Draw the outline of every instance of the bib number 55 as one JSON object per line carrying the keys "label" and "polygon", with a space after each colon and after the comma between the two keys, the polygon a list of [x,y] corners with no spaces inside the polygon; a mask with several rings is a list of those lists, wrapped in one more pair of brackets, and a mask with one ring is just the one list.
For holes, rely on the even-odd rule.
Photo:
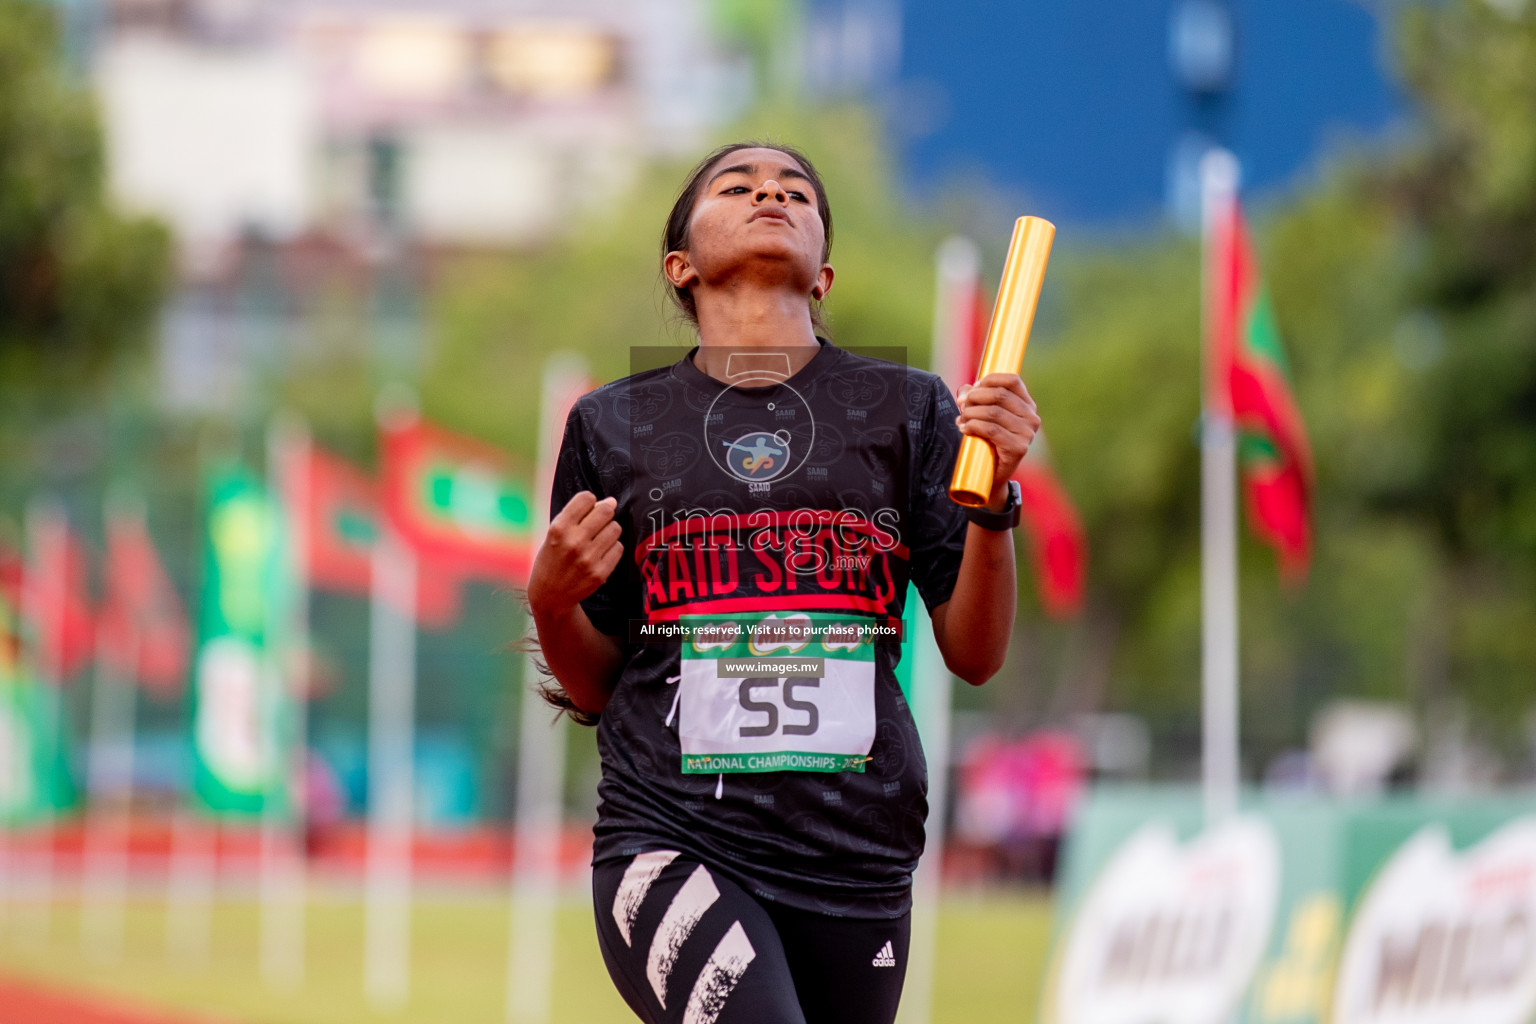
{"label": "bib number 55", "polygon": [[780,611],[733,617],[686,617],[695,634],[681,645],[677,722],[683,773],[794,771],[864,771],[876,732],[874,650],[857,617],[843,614]]}
{"label": "bib number 55", "polygon": [[829,661],[824,678],[768,677],[720,678],[713,661],[682,661],[678,726],[684,773],[787,771],[862,771],[873,743],[876,729],[874,663]]}
{"label": "bib number 55", "polygon": [[[744,738],[771,736],[777,734],[785,736],[811,736],[817,733],[820,719],[819,709],[813,701],[795,696],[797,690],[819,688],[821,680],[813,678],[742,678],[738,687],[739,704],[746,711],[766,714],[766,721],[760,724],[738,726],[738,735]],[[754,691],[770,691],[777,691],[778,700],[772,699],[773,693],[765,700],[756,699]],[[788,711],[805,716],[801,720],[792,722],[788,720]],[[786,715],[781,719],[780,705],[786,710]]]}

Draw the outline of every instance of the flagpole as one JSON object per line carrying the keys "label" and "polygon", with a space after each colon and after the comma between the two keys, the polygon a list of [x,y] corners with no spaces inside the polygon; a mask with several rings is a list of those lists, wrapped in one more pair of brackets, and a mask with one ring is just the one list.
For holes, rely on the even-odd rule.
{"label": "flagpole", "polygon": [[[183,697],[183,766],[185,793],[172,812],[171,848],[166,879],[166,954],[171,963],[181,968],[207,968],[211,959],[213,906],[218,882],[218,849],[221,827],[217,817],[201,823],[194,804],[197,800],[194,699],[203,669],[201,643],[193,642],[190,680]],[[200,450],[197,462],[205,468],[213,459],[213,450]],[[201,498],[197,506],[196,521],[204,522],[207,512]]]}
{"label": "flagpole", "polygon": [[1215,365],[1213,334],[1219,327],[1212,314],[1217,304],[1230,302],[1230,295],[1212,294],[1213,282],[1226,280],[1231,268],[1216,266],[1215,260],[1228,257],[1220,233],[1230,231],[1232,205],[1236,200],[1239,170],[1234,156],[1223,150],[1211,150],[1201,162],[1205,300],[1202,305],[1205,341],[1201,461],[1202,559],[1202,777],[1205,820],[1209,827],[1236,813],[1239,784],[1239,743],[1236,434],[1220,366]]}
{"label": "flagpole", "polygon": [[[133,736],[136,698],[133,680],[98,655],[95,674],[87,775],[88,806],[86,815],[84,886],[82,897],[81,950],[102,960],[114,962],[121,958],[124,939],[124,921],[132,808]],[[105,796],[115,782],[120,782],[123,806],[113,813],[104,806]],[[137,632],[126,638],[125,654],[136,660],[139,653]],[[98,646],[103,633],[98,629]]]}
{"label": "flagpole", "polygon": [[[98,625],[89,751],[85,881],[82,905],[81,938],[83,951],[114,962],[121,958],[123,947],[135,753],[134,742],[137,696],[135,676],[141,655],[141,638],[138,620],[129,614],[120,659],[109,655],[106,624]],[[104,510],[110,558],[113,530],[132,516],[142,528],[144,513],[142,504],[117,492],[109,493]],[[123,807],[113,816],[100,804],[114,779],[122,781]]]}
{"label": "flagpole", "polygon": [[[517,800],[514,832],[505,1019],[511,1024],[547,1024],[551,1012],[560,843],[568,723],[563,715],[551,721],[550,710],[538,693],[539,668],[531,653],[523,660],[519,731]],[[542,543],[547,526],[554,468],[563,434],[564,416],[589,379],[584,361],[570,354],[556,354],[546,362],[542,383],[535,488],[535,549]]]}
{"label": "flagpole", "polygon": [[413,555],[385,524],[375,547],[370,621],[369,806],[366,882],[365,988],[370,1001],[380,1008],[399,1008],[409,995],[411,875],[414,783],[413,734],[416,643],[413,609],[417,569]]}
{"label": "flagpole", "polygon": [[[19,891],[12,878],[14,866],[11,824],[8,819],[11,809],[7,803],[0,803],[0,941],[4,938],[5,931],[11,922],[13,893]],[[0,731],[7,733],[0,742],[5,744],[0,750],[0,757],[13,761],[4,770],[19,774],[19,767],[14,762],[14,752],[11,748],[10,731],[15,729],[13,706],[4,694],[0,692]],[[14,685],[13,681],[0,678],[0,686]],[[11,798],[11,793],[0,793],[0,797],[7,799]],[[0,662],[0,671],[5,666]]]}
{"label": "flagpole", "polygon": [[554,951],[567,725],[564,715],[551,720],[551,710],[537,693],[538,670],[531,655],[524,657],[520,709],[517,798],[513,850],[510,934],[507,973],[506,1020],[512,1024],[545,1024],[551,1016]]}
{"label": "flagpole", "polygon": [[264,801],[261,828],[261,896],[260,957],[262,974],[269,985],[291,989],[299,986],[304,978],[306,891],[303,833],[305,816],[304,788],[307,735],[307,704],[299,683],[308,625],[308,583],[304,577],[307,543],[305,517],[296,511],[307,507],[308,431],[300,418],[291,414],[275,416],[268,433],[268,491],[279,504],[286,534],[282,549],[282,597],[278,607],[269,611],[273,621],[268,656],[273,675],[272,694],[280,722],[288,725],[286,736],[280,728],[267,731],[278,749],[273,752],[279,775],[277,790]]}
{"label": "flagpole", "polygon": [[[14,878],[19,863],[14,836],[12,815],[19,813],[22,784],[29,767],[19,761],[15,738],[22,726],[14,695],[19,681],[19,667],[0,654],[0,758],[8,762],[3,769],[9,776],[0,776],[0,783],[6,783],[0,790],[0,938],[11,924],[15,915],[15,901],[21,890]],[[20,632],[20,607],[12,608],[0,595],[0,610],[6,617],[0,620],[0,642]]]}
{"label": "flagpole", "polygon": [[[33,883],[37,905],[34,909],[33,940],[45,944],[50,937],[55,884],[56,778],[64,728],[61,693],[61,653],[58,648],[62,638],[66,582],[61,578],[48,587],[43,578],[50,554],[56,558],[53,564],[63,570],[65,555],[60,549],[66,544],[64,511],[56,498],[35,496],[28,504],[26,514],[27,559],[22,599],[24,606],[23,620],[30,624],[30,664],[42,712],[43,728],[47,730],[47,769],[43,781],[40,823],[37,828]],[[57,595],[58,601],[46,600],[50,595]]]}
{"label": "flagpole", "polygon": [[206,967],[210,961],[213,902],[217,883],[219,824],[216,820],[203,825],[191,805],[195,798],[190,781],[193,771],[190,763],[193,755],[189,752],[186,756],[189,783],[184,802],[173,812],[172,847],[167,882],[166,952],[172,962],[183,967]]}
{"label": "flagpole", "polygon": [[909,585],[907,601],[916,602],[912,635],[902,639],[908,644],[905,656],[913,658],[912,679],[912,708],[929,769],[928,812],[925,849],[913,877],[913,910],[906,992],[900,1016],[901,1024],[925,1024],[932,1019],[938,947],[938,927],[947,812],[953,677],[945,665],[915,587]]}
{"label": "flagpole", "polygon": [[[949,741],[954,679],[943,662],[929,622],[919,609],[908,617],[913,635],[904,637],[905,657],[912,657],[911,686],[912,709],[929,767],[928,822],[926,846],[913,877],[913,912],[906,984],[899,1018],[902,1024],[926,1024],[932,1017],[938,941],[937,937],[948,798]],[[935,253],[936,285],[930,366],[952,388],[974,376],[975,366],[965,366],[969,352],[965,318],[975,316],[974,299],[981,264],[977,247],[970,239],[956,236],[946,239]],[[911,585],[906,598],[909,603],[922,601]]]}
{"label": "flagpole", "polygon": [[[415,617],[417,566],[414,554],[390,526],[387,516],[381,516],[379,536],[373,550],[370,623],[368,780],[369,806],[366,875],[365,992],[376,1008],[401,1008],[409,997],[410,982],[414,752],[415,677],[416,648]],[[379,421],[384,430],[393,425],[393,417],[408,413],[387,395],[380,398]]]}

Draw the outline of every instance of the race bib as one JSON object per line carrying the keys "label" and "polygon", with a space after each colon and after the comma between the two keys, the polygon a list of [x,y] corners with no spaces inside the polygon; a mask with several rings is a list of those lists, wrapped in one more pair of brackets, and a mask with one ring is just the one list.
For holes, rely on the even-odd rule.
{"label": "race bib", "polygon": [[863,772],[876,734],[874,618],[835,613],[774,612],[733,616],[682,616],[691,636],[682,640],[679,717],[683,773],[696,774],[782,771]]}

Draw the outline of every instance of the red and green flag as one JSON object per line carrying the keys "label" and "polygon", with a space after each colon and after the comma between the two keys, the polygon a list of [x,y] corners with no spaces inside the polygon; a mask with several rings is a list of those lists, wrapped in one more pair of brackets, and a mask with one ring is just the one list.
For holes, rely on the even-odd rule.
{"label": "red and green flag", "polygon": [[1081,612],[1085,596],[1088,553],[1086,532],[1073,502],[1048,461],[1033,450],[1020,464],[1012,478],[1020,484],[1022,521],[1027,536],[1041,606],[1054,619],[1071,619]]}
{"label": "red and green flag", "polygon": [[27,625],[35,631],[38,649],[47,652],[50,679],[60,684],[68,682],[91,661],[95,648],[96,619],[88,583],[89,550],[61,516],[50,515],[43,518],[43,527],[29,541],[33,551],[30,561],[11,549],[0,551],[0,588],[14,609],[38,620]]}
{"label": "red and green flag", "polygon": [[[0,607],[5,608],[7,617],[17,615],[21,606],[25,573],[24,560],[20,551],[6,542],[4,538],[0,536]],[[19,643],[19,627],[8,619],[0,623],[0,659],[4,659],[9,651],[13,661],[20,653],[10,649]],[[0,661],[0,666],[9,663]]]}
{"label": "red and green flag", "polygon": [[[76,803],[77,794],[69,768],[69,758],[60,720],[60,706],[57,691],[44,691],[27,667],[19,610],[4,591],[0,589],[0,825],[17,826],[48,819]],[[14,572],[20,572],[16,561],[6,567]]]}
{"label": "red and green flag", "polygon": [[[302,454],[288,470],[298,478],[285,480],[285,504],[294,523],[293,536],[302,538],[300,560],[310,587],[334,592],[367,595],[371,588],[373,547],[379,534],[380,488],[361,468],[312,444],[306,444]],[[456,623],[461,610],[461,581],[452,567],[432,565],[418,574],[415,614],[420,625],[432,629],[446,629]]]}
{"label": "red and green flag", "polygon": [[1312,544],[1311,499],[1314,477],[1310,445],[1292,387],[1289,370],[1268,292],[1263,283],[1237,200],[1215,220],[1211,262],[1208,267],[1211,322],[1207,406],[1213,413],[1230,416],[1237,433],[1238,451],[1250,524],[1257,535],[1276,550],[1283,577],[1294,582],[1306,576]]}
{"label": "red and green flag", "polygon": [[310,444],[300,465],[293,467],[304,476],[297,487],[288,487],[290,494],[303,497],[289,507],[289,514],[301,524],[305,549],[299,554],[310,586],[345,593],[367,594],[370,588],[372,551],[378,534],[378,487],[361,469]]}
{"label": "red and green flag", "polygon": [[117,502],[109,504],[106,520],[105,604],[100,611],[98,658],[112,665],[122,678],[139,682],[152,692],[167,695],[180,691],[188,668],[190,630],[184,606],[152,542],[141,508]]}
{"label": "red and green flag", "polygon": [[494,447],[448,432],[415,418],[389,425],[383,432],[385,513],[391,525],[423,561],[456,568],[463,574],[525,584],[533,555],[535,516],[531,483],[525,473],[518,473],[507,455]]}

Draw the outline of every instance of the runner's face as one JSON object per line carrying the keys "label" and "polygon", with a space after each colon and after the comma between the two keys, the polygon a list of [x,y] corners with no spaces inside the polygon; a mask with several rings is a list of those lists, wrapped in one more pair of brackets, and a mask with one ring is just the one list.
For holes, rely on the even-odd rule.
{"label": "runner's face", "polygon": [[689,226],[688,262],[705,282],[735,276],[746,270],[784,280],[809,295],[822,270],[826,240],[815,189],[798,161],[774,149],[755,148],[734,151],[722,157],[705,175]]}

